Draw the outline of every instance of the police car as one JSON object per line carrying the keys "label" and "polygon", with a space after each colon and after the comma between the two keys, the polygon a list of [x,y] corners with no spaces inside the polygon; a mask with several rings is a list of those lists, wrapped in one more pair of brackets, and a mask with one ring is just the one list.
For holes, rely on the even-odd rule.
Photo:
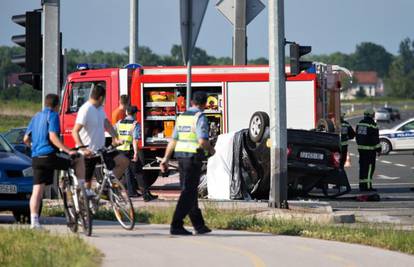
{"label": "police car", "polygon": [[393,150],[414,150],[414,118],[411,118],[394,127],[391,129],[380,130],[379,133],[380,137],[381,151],[382,154],[387,154]]}

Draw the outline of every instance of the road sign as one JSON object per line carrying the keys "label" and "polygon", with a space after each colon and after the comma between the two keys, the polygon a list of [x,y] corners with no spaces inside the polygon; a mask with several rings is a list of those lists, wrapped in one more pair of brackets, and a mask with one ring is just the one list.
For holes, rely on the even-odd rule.
{"label": "road sign", "polygon": [[180,19],[181,31],[182,49],[184,62],[187,63],[190,58],[198,36],[204,16],[209,0],[180,0]]}
{"label": "road sign", "polygon": [[[219,0],[221,1],[217,2],[216,7],[230,22],[230,23],[234,25],[236,20],[235,15],[235,1],[238,1],[236,0]],[[265,5],[259,0],[247,0],[246,3],[246,25],[248,25],[265,7]]]}

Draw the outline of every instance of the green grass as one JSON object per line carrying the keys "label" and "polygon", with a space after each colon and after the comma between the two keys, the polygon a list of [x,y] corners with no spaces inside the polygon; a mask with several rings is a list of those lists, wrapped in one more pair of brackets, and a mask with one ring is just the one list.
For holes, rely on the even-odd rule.
{"label": "green grass", "polygon": [[46,231],[34,231],[29,229],[18,227],[5,228],[0,227],[0,266],[20,267],[43,266],[57,266],[62,267],[100,266],[103,256],[97,249],[92,246],[87,244],[81,237],[74,235],[62,235],[52,234]]}
{"label": "green grass", "polygon": [[13,116],[7,115],[1,115],[0,113],[0,133],[5,132],[10,129],[12,128],[21,127],[27,127],[29,122],[30,122],[31,117],[18,115],[11,115]]}
{"label": "green grass", "polygon": [[384,97],[378,97],[374,98],[366,97],[364,98],[348,100],[341,100],[342,103],[383,103],[387,102],[390,106],[393,103],[414,103],[414,99],[407,98],[407,99],[402,98]]}
{"label": "green grass", "polygon": [[25,100],[20,101],[14,100],[8,101],[0,100],[0,133],[7,131],[11,128],[22,127],[27,127],[28,124],[32,116],[41,109],[41,103],[36,102],[24,101]]}
{"label": "green grass", "polygon": [[[270,233],[280,235],[297,236],[339,241],[344,242],[368,245],[398,251],[410,254],[414,254],[414,231],[406,231],[397,229],[391,226],[387,226],[370,224],[344,225],[337,225],[319,224],[308,222],[291,220],[269,219],[265,219],[257,218],[254,211],[239,210],[235,209],[231,210],[220,210],[213,205],[209,205],[203,210],[204,218],[208,226],[216,229],[241,230]],[[147,208],[141,209],[136,213],[136,221],[141,223],[162,224],[170,224],[174,208]],[[95,216],[95,219],[108,220],[116,220],[111,210],[100,209]],[[62,216],[63,212],[62,208],[44,208],[44,214],[51,216]],[[185,223],[190,225],[188,218]]]}

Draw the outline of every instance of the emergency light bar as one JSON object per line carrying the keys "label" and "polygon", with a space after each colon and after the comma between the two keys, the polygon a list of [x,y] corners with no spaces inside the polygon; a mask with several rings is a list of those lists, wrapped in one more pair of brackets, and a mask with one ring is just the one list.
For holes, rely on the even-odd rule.
{"label": "emergency light bar", "polygon": [[122,68],[129,69],[133,69],[142,68],[142,65],[141,65],[137,63],[131,63],[126,65]]}
{"label": "emergency light bar", "polygon": [[108,68],[108,64],[100,63],[79,63],[81,64],[77,64],[76,69],[80,71],[82,70],[99,69]]}

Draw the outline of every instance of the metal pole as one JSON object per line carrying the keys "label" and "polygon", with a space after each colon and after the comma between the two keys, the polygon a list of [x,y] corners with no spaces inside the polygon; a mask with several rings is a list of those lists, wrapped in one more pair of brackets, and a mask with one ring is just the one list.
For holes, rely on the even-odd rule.
{"label": "metal pole", "polygon": [[284,25],[284,0],[269,0],[269,73],[270,95],[270,123],[271,153],[271,178],[270,183],[271,187],[269,197],[269,207],[278,208],[287,208],[287,138],[286,115],[286,101],[285,78],[285,48]]}
{"label": "metal pole", "polygon": [[[43,21],[42,25],[43,39],[43,57],[42,98],[43,102],[46,95],[51,93],[55,94],[59,94],[60,88],[60,60],[61,56],[60,45],[60,13],[59,9],[60,5],[60,0],[42,0],[43,10]],[[44,108],[44,101],[43,106]]]}
{"label": "metal pole", "polygon": [[66,80],[67,74],[67,50],[65,47],[62,52],[63,52],[63,57],[62,55],[63,62],[62,66],[63,65],[62,71],[63,73],[62,72],[63,78],[62,80],[63,82],[64,85]]}
{"label": "metal pole", "polygon": [[139,5],[138,0],[130,0],[130,34],[129,55],[129,63],[137,63],[138,61],[138,11],[138,7]]}
{"label": "metal pole", "polygon": [[188,40],[187,47],[188,51],[187,70],[187,81],[186,100],[186,105],[187,109],[190,108],[191,104],[191,84],[192,80],[191,73],[191,68],[192,48],[192,29],[193,25],[192,14],[192,0],[190,0],[188,4],[188,8],[187,12],[188,16],[188,20],[187,24],[188,30]]}
{"label": "metal pole", "polygon": [[246,7],[246,0],[234,0],[235,9],[234,7],[235,15],[234,33],[233,44],[233,65],[246,65]]}

